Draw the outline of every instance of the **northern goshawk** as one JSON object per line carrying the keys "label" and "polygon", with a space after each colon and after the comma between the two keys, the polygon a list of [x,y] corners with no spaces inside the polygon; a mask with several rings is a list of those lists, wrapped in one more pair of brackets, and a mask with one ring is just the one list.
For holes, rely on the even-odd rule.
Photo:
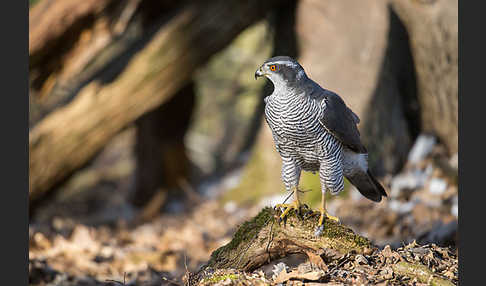
{"label": "northern goshawk", "polygon": [[338,221],[338,219],[328,214],[325,207],[325,192],[329,191],[333,196],[344,189],[344,176],[354,185],[363,196],[375,202],[380,202],[382,197],[387,195],[384,189],[369,171],[367,159],[368,155],[365,147],[361,142],[357,125],[360,121],[359,117],[349,109],[339,95],[323,88],[307,76],[301,65],[294,59],[284,56],[269,58],[255,73],[255,78],[266,76],[274,85],[274,92],[265,98],[265,118],[271,130],[276,148],[282,159],[282,179],[287,190],[294,192],[294,201],[289,204],[281,204],[276,206],[285,208],[280,218],[284,218],[290,210],[295,209],[300,212],[300,206],[298,186],[301,170],[319,172],[322,195],[319,224],[318,228],[322,229],[324,217]]}

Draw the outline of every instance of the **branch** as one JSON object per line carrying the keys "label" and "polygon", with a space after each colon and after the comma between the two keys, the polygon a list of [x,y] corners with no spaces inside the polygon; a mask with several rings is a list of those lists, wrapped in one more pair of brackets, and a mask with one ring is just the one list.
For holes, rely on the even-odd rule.
{"label": "branch", "polygon": [[275,0],[262,2],[257,0],[247,1],[228,1],[214,0],[190,5],[168,22],[152,39],[143,50],[133,58],[114,82],[103,86],[92,83],[83,88],[72,102],[52,113],[36,125],[29,135],[29,196],[31,200],[41,195],[78,168],[86,163],[119,131],[145,113],[165,102],[185,84],[189,81],[196,69],[207,61],[209,57],[226,46],[243,30],[251,24],[262,18],[269,9],[284,2]]}

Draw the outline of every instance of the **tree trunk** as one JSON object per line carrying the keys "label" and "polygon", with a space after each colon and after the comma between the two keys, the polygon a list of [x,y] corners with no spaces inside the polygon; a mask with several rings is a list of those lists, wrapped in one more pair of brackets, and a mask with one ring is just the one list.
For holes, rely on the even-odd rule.
{"label": "tree trunk", "polygon": [[450,153],[454,155],[458,150],[458,0],[430,1],[392,0],[392,6],[404,24],[408,31],[410,39],[410,45],[417,75],[418,95],[421,107],[422,127],[424,131],[434,133],[447,147]]}
{"label": "tree trunk", "polygon": [[189,126],[190,121],[195,101],[194,83],[190,82],[169,100],[156,109],[141,116],[136,122],[137,129],[135,150],[136,154],[135,191],[131,201],[135,206],[142,207],[155,195],[157,191],[173,191],[179,187],[179,180],[183,179],[187,180],[189,175],[190,163],[187,156],[184,141],[184,136]]}
{"label": "tree trunk", "polygon": [[132,58],[121,74],[112,82],[103,86],[96,83],[92,83],[83,88],[72,102],[53,112],[34,127],[29,134],[29,196],[31,200],[40,196],[90,159],[120,130],[148,111],[152,110],[166,101],[184,85],[188,82],[196,69],[207,61],[210,56],[223,48],[244,29],[264,16],[269,9],[283,2],[279,1],[229,1],[215,0],[191,5],[176,15],[157,32],[145,48]]}
{"label": "tree trunk", "polygon": [[[264,113],[265,104],[263,98],[270,95],[273,90],[273,84],[267,81],[261,92],[261,99],[257,106],[255,115],[252,119],[247,140],[243,146],[242,151],[249,150],[252,145],[250,158],[244,169],[241,181],[230,193],[238,193],[239,202],[250,202],[270,192],[274,192],[275,188],[283,190],[283,185],[281,179],[281,159],[275,147],[271,131],[262,117]],[[296,16],[296,11],[299,1],[293,0],[277,9],[271,15],[271,26],[274,30],[273,41],[273,56],[286,55],[292,57],[297,58],[298,54],[298,47],[297,38],[295,30]]]}
{"label": "tree trunk", "polygon": [[389,7],[387,11],[389,22],[386,48],[382,60],[375,88],[361,118],[362,122],[360,126],[363,141],[369,152],[369,164],[375,174],[382,175],[389,173],[397,173],[404,166],[410,149],[415,139],[420,134],[420,108],[417,96],[415,72],[406,29],[393,11]]}
{"label": "tree trunk", "polygon": [[[360,117],[361,122],[358,126],[364,142],[370,153],[370,166],[377,175],[396,172],[402,167],[414,138],[405,112],[408,102],[402,98],[413,94],[414,82],[409,78],[413,76],[413,68],[407,67],[407,43],[400,28],[390,15],[387,0],[333,0],[327,1],[301,0],[298,9],[297,33],[301,48],[299,59],[309,76],[323,87],[339,94],[350,108]],[[411,74],[402,76],[409,69]],[[405,44],[405,50],[398,45]]]}

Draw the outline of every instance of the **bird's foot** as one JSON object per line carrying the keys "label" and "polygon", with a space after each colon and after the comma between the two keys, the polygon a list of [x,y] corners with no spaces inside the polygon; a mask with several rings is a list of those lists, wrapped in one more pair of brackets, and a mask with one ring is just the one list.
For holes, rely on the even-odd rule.
{"label": "bird's foot", "polygon": [[278,204],[274,207],[277,208],[284,208],[284,210],[280,216],[278,220],[280,222],[288,215],[291,210],[295,210],[298,216],[299,215],[300,217],[301,213],[301,206],[299,201],[297,200],[296,200],[291,203],[287,204]]}
{"label": "bird's foot", "polygon": [[320,211],[321,215],[319,221],[318,226],[321,226],[323,223],[325,216],[328,219],[332,220],[338,223],[339,223],[339,218],[336,217],[329,214],[326,210],[327,209],[321,208]]}
{"label": "bird's foot", "polygon": [[324,218],[326,218],[334,221],[337,223],[339,223],[339,218],[336,217],[329,214],[325,209],[321,208],[320,211],[321,213],[316,231],[315,232],[315,236],[320,236],[322,233],[324,229],[324,224],[323,226]]}

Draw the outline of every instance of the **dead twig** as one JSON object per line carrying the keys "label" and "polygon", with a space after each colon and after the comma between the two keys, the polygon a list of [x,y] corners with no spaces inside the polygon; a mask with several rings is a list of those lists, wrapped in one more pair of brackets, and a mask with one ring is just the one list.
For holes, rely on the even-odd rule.
{"label": "dead twig", "polygon": [[119,281],[115,280],[112,280],[110,279],[104,281],[109,282],[115,283],[121,285],[126,285],[126,272],[124,272],[123,281],[123,283]]}

